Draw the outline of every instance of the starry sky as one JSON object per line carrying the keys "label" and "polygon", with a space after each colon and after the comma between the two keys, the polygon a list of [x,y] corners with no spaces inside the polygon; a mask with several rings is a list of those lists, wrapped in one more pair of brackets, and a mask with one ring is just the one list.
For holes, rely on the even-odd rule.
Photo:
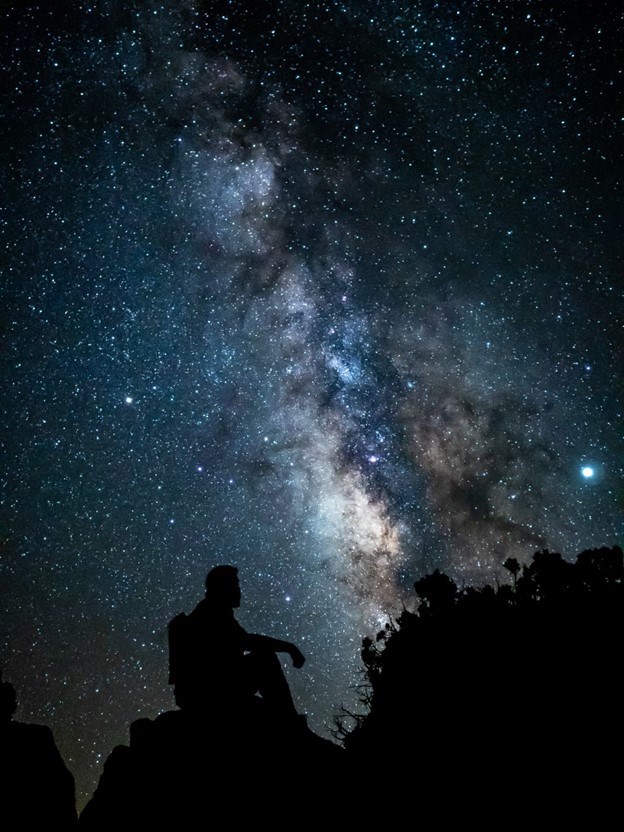
{"label": "starry sky", "polygon": [[622,543],[622,225],[624,13],[610,2],[332,0],[10,2],[2,3],[1,235],[2,263],[0,586],[0,659],[19,696],[18,718],[50,724],[84,800],[114,744],[126,741],[129,722],[173,707],[167,680],[166,624],[201,600],[207,568],[222,562],[238,564],[244,596],[238,618],[247,629],[293,640],[309,658],[303,670],[288,672],[299,707],[321,732],[358,680],[360,640],[408,603],[413,580],[439,566],[464,583],[494,580],[508,555],[524,559],[545,546],[571,557],[585,547]]}

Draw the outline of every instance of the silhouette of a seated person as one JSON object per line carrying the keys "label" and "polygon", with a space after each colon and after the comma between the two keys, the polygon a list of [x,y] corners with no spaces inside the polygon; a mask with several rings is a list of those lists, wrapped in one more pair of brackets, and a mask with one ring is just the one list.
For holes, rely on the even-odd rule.
{"label": "silhouette of a seated person", "polygon": [[248,633],[235,619],[233,609],[240,607],[241,595],[237,567],[222,565],[211,570],[206,577],[206,595],[189,616],[180,613],[169,625],[170,670],[169,683],[175,685],[174,691],[176,702],[183,710],[201,712],[218,709],[233,708],[259,693],[265,704],[278,719],[294,719],[298,717],[277,653],[289,653],[295,668],[301,668],[306,658],[294,644],[265,636]]}

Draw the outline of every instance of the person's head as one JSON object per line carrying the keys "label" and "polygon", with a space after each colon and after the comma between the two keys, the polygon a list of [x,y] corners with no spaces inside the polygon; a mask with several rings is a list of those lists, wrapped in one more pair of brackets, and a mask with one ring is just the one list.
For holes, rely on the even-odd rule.
{"label": "person's head", "polygon": [[238,568],[228,565],[219,565],[210,570],[206,578],[206,598],[212,602],[234,608],[240,607],[241,594],[238,576]]}

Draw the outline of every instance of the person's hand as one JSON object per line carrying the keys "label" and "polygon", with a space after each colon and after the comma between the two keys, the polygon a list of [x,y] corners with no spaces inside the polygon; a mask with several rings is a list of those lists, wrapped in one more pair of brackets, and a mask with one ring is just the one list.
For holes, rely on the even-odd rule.
{"label": "person's hand", "polygon": [[302,667],[305,662],[305,657],[301,652],[296,646],[292,645],[291,648],[290,653],[294,667],[298,669]]}

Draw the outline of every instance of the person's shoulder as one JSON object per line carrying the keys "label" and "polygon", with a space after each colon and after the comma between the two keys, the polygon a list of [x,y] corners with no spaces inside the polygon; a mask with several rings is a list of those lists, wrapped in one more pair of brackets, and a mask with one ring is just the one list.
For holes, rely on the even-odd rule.
{"label": "person's shoulder", "polygon": [[203,598],[196,606],[188,615],[188,619],[196,619],[204,617],[211,613],[211,607],[206,598]]}
{"label": "person's shoulder", "polygon": [[188,619],[193,623],[223,621],[227,616],[221,608],[210,603],[208,599],[204,598],[197,605],[193,611],[189,614]]}

